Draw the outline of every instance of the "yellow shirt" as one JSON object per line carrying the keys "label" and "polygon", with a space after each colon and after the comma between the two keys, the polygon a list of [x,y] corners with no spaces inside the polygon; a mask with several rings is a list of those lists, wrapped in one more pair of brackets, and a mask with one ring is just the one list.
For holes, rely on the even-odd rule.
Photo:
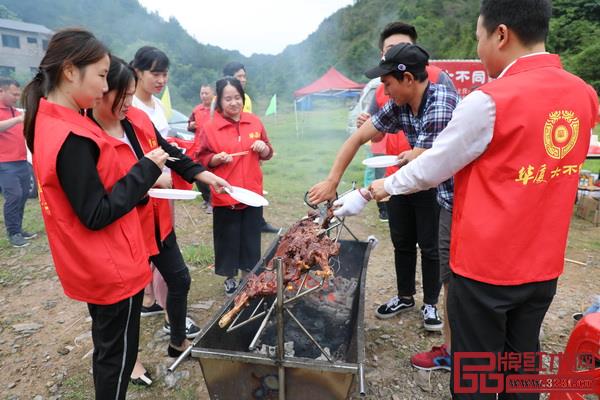
{"label": "yellow shirt", "polygon": [[245,98],[243,112],[247,112],[252,113],[252,103],[251,99],[247,93],[245,93]]}

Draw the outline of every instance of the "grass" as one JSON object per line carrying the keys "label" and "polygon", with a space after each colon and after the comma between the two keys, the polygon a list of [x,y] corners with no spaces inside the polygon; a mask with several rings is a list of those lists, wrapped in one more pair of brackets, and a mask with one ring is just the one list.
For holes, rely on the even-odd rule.
{"label": "grass", "polygon": [[[274,157],[263,165],[263,170],[265,178],[265,188],[269,193],[269,198],[273,198],[282,203],[301,203],[305,193],[312,185],[326,178],[338,150],[347,137],[345,129],[348,109],[340,108],[332,110],[304,112],[299,114],[298,121],[298,131],[296,131],[294,114],[280,114],[276,118],[270,117],[262,118],[275,151]],[[352,181],[362,182],[363,169],[360,163],[365,153],[361,149],[358,155],[348,168],[342,180],[339,190],[344,191],[350,188]]]}
{"label": "grass", "polygon": [[65,400],[86,400],[90,398],[90,381],[91,375],[83,372],[78,374],[70,376],[62,383],[62,391],[64,394],[60,397]]}
{"label": "grass", "polygon": [[190,266],[206,267],[214,262],[214,250],[212,245],[203,243],[201,243],[196,245],[183,247],[182,250],[183,257],[187,264]]}

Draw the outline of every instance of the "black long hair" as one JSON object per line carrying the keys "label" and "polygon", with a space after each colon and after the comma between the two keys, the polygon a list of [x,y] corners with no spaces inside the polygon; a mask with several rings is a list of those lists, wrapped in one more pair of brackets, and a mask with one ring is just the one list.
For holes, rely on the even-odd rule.
{"label": "black long hair", "polygon": [[138,77],[133,67],[120,58],[112,55],[108,75],[107,74],[108,92],[115,90],[116,94],[115,98],[111,107],[111,111],[115,111],[119,106],[125,97],[130,84],[133,80],[137,86]]}
{"label": "black long hair", "polygon": [[33,153],[34,149],[35,123],[40,99],[54,90],[60,83],[65,64],[69,63],[80,70],[84,70],[86,66],[96,63],[109,53],[108,48],[90,32],[79,28],[69,28],[56,32],[50,40],[45,56],[41,61],[36,76],[24,88],[22,96],[22,102],[26,110],[24,122],[24,132],[29,150]]}
{"label": "black long hair", "polygon": [[245,93],[243,88],[239,80],[230,76],[227,76],[220,79],[216,82],[216,93],[217,91],[216,98],[215,107],[217,111],[222,112],[221,102],[222,100],[224,88],[228,85],[234,86],[239,93],[242,99],[242,104],[245,105]]}
{"label": "black long hair", "polygon": [[129,63],[133,68],[140,71],[161,72],[165,72],[169,70],[170,61],[166,54],[158,48],[150,46],[144,46],[139,48],[135,54],[134,59]]}

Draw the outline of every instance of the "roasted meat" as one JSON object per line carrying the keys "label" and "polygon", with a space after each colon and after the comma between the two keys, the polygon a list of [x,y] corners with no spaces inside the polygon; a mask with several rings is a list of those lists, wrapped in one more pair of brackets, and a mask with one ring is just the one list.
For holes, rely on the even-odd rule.
{"label": "roasted meat", "polygon": [[[295,223],[281,239],[274,256],[282,258],[283,269],[284,273],[283,279],[284,285],[298,281],[303,273],[315,266],[320,266],[321,271],[315,272],[326,280],[333,275],[329,262],[329,257],[339,254],[339,244],[326,235],[322,227],[327,227],[331,216],[327,216],[321,225],[314,222],[317,213],[311,212],[307,217]],[[219,326],[223,328],[228,325],[235,316],[245,307],[249,304],[250,299],[259,296],[274,295],[277,290],[277,277],[272,258],[265,270],[258,275],[251,274],[244,289],[234,298],[234,307],[220,319]]]}

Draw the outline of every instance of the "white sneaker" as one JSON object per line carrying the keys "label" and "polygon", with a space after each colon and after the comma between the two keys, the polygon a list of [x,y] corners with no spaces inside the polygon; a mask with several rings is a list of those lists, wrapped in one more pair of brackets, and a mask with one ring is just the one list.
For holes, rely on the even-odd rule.
{"label": "white sneaker", "polygon": [[428,331],[441,331],[443,328],[443,323],[438,313],[436,305],[424,304],[421,309],[423,316],[423,322],[424,328]]}

